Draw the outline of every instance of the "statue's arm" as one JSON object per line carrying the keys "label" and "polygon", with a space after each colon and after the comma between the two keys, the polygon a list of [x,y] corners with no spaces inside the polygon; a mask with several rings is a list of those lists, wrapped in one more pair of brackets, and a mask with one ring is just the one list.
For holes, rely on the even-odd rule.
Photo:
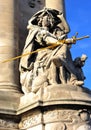
{"label": "statue's arm", "polygon": [[54,35],[49,32],[45,30],[41,30],[41,31],[37,33],[36,38],[37,42],[40,42],[38,43],[43,44],[43,42],[45,42],[47,46],[48,45],[55,44],[58,40],[57,39]]}

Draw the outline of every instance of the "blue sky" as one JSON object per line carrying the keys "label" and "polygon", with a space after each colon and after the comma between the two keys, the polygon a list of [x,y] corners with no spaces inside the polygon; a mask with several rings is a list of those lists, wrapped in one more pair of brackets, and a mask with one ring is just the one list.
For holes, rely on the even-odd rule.
{"label": "blue sky", "polygon": [[69,34],[68,33],[68,37],[74,36],[77,31],[79,33],[78,36],[79,37],[86,35],[90,35],[90,38],[79,41],[77,41],[76,45],[73,45],[71,49],[71,51],[73,59],[78,56],[82,56],[80,55],[85,54],[89,57],[88,58],[86,62],[84,67],[83,68],[84,73],[86,77],[85,84],[84,86],[90,88],[91,90],[91,0],[65,0],[66,14],[67,21],[69,25],[71,30]]}

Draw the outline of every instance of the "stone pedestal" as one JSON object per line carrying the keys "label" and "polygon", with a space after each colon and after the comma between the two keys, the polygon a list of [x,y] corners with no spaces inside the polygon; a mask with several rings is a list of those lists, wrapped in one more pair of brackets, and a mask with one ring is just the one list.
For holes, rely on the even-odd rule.
{"label": "stone pedestal", "polygon": [[[62,85],[55,85],[53,86],[48,86],[45,88],[40,88],[40,89],[36,94],[30,93],[31,94],[27,95],[27,99],[31,98],[30,104],[27,108],[27,112],[26,113],[24,108],[23,106],[21,120],[19,124],[19,126],[20,130],[24,129],[27,130],[90,130],[91,128],[91,91],[86,88],[81,88],[76,86]],[[25,98],[23,96],[21,99],[24,101]]]}
{"label": "stone pedestal", "polygon": [[[1,101],[0,99],[0,104],[2,104],[2,106],[0,106],[0,129],[5,130],[90,130],[91,128],[91,91],[88,89],[84,87],[73,86],[67,85],[52,85],[42,88],[40,88],[36,93],[32,93],[32,92],[26,95],[20,94],[15,94],[13,98],[13,94],[8,93],[6,97],[4,97],[2,96],[6,94],[5,92],[1,94],[0,95]],[[12,95],[12,99],[11,97]]]}
{"label": "stone pedestal", "polygon": [[[80,110],[79,111],[70,109],[65,109],[61,107],[56,107],[56,109],[54,107],[48,108],[48,112],[47,109],[43,111],[45,113],[43,113],[40,111],[39,113],[35,113],[34,115],[31,113],[30,112],[27,116],[26,114],[26,118],[23,118],[23,120],[21,124],[20,123],[20,128],[22,124],[22,129],[24,128],[26,130],[71,130],[69,129],[74,130],[90,130],[91,128],[90,123],[89,119],[88,121],[89,116],[87,112],[82,111],[82,113],[79,112]],[[86,117],[81,117],[84,116]],[[84,120],[86,120],[87,118],[87,121]],[[50,108],[50,112],[49,110]]]}

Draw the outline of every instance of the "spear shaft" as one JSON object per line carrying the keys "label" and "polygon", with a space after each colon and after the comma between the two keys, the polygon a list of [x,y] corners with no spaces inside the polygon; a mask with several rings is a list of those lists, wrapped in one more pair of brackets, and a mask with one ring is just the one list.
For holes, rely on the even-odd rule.
{"label": "spear shaft", "polygon": [[[62,39],[64,40],[60,40],[56,43],[50,43],[52,44],[48,46],[43,48],[38,49],[34,51],[23,54],[12,58],[7,59],[1,62],[1,63],[5,63],[11,61],[18,59],[24,56],[25,56],[36,53],[45,49],[48,49],[53,48],[62,44],[67,44],[67,43],[66,39]],[[74,36],[72,37],[74,41],[81,40],[87,38],[89,38],[88,34],[87,36],[82,36],[84,37],[77,38]]]}

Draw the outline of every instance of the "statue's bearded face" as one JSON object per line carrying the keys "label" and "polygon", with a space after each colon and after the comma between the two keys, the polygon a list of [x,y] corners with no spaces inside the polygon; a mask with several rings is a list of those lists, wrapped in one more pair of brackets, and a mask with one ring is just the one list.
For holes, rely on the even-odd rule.
{"label": "statue's bearded face", "polygon": [[42,21],[42,27],[47,27],[51,28],[53,24],[52,17],[51,19],[48,15],[44,15],[46,16],[43,16]]}
{"label": "statue's bearded face", "polygon": [[45,27],[50,27],[51,25],[51,18],[50,20],[49,16],[43,16],[42,22],[42,26]]}

